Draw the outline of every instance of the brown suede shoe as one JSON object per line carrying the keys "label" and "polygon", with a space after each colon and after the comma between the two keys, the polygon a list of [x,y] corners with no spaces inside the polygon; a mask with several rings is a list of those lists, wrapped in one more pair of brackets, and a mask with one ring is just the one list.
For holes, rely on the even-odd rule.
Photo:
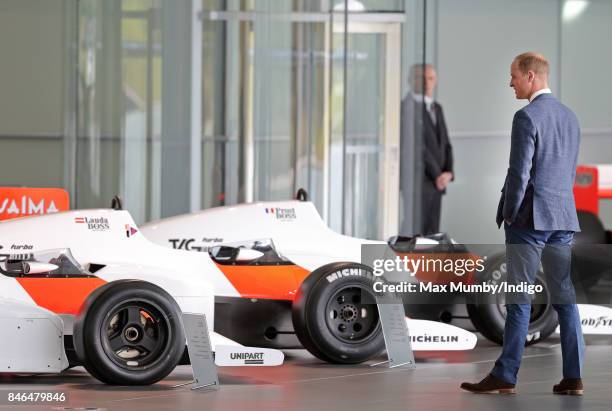
{"label": "brown suede shoe", "polygon": [[553,393],[561,395],[575,395],[582,396],[584,391],[582,380],[580,378],[576,379],[571,379],[562,379],[560,383],[553,386]]}
{"label": "brown suede shoe", "polygon": [[515,394],[516,392],[514,383],[513,385],[497,378],[490,374],[478,383],[473,383],[463,382],[460,388],[473,393],[488,393],[511,394]]}

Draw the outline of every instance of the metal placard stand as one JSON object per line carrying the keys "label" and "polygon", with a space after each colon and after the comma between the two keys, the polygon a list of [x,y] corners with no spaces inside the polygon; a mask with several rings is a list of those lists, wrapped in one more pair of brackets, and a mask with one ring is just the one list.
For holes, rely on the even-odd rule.
{"label": "metal placard stand", "polygon": [[388,360],[370,365],[375,366],[387,364],[389,368],[394,368],[402,366],[412,368],[416,368],[409,332],[406,321],[404,308],[401,303],[388,304],[378,302],[377,305],[387,352]]}
{"label": "metal placard stand", "polygon": [[219,381],[213,353],[211,346],[210,337],[205,314],[183,313],[183,324],[187,339],[188,345],[188,352],[193,372],[194,379],[192,381],[174,386],[174,388],[180,387],[192,384],[197,384],[192,390],[209,387],[216,389],[219,387]]}

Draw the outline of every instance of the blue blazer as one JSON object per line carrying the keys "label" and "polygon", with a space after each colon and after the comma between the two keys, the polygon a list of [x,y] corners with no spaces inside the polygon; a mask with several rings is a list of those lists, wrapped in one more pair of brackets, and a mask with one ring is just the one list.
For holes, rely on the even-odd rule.
{"label": "blue blazer", "polygon": [[580,142],[580,130],[578,121],[574,113],[551,94],[541,94],[514,115],[512,128],[509,166],[498,208],[496,220],[499,228],[505,219],[510,220],[512,226],[526,227],[546,231],[557,230],[580,231],[573,193],[573,188]]}

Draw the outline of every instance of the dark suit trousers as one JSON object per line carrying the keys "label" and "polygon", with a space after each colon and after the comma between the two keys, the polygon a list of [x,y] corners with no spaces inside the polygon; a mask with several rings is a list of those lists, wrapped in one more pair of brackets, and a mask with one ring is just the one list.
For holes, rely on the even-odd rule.
{"label": "dark suit trousers", "polygon": [[442,192],[438,191],[430,180],[425,180],[423,189],[422,202],[422,229],[421,234],[432,234],[440,232],[441,203],[442,199]]}

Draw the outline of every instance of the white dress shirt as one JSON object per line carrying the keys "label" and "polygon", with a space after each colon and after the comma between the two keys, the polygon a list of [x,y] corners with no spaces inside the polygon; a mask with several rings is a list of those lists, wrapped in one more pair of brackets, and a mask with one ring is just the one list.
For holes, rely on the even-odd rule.
{"label": "white dress shirt", "polygon": [[424,102],[425,104],[426,109],[430,116],[434,125],[437,123],[436,114],[434,110],[432,110],[434,101],[433,98],[426,95],[414,93],[411,93],[414,100],[414,101],[419,103]]}
{"label": "white dress shirt", "polygon": [[541,89],[532,94],[532,95],[529,99],[530,102],[540,95],[545,94],[551,94],[552,92],[550,88],[543,88],[545,89]]}

